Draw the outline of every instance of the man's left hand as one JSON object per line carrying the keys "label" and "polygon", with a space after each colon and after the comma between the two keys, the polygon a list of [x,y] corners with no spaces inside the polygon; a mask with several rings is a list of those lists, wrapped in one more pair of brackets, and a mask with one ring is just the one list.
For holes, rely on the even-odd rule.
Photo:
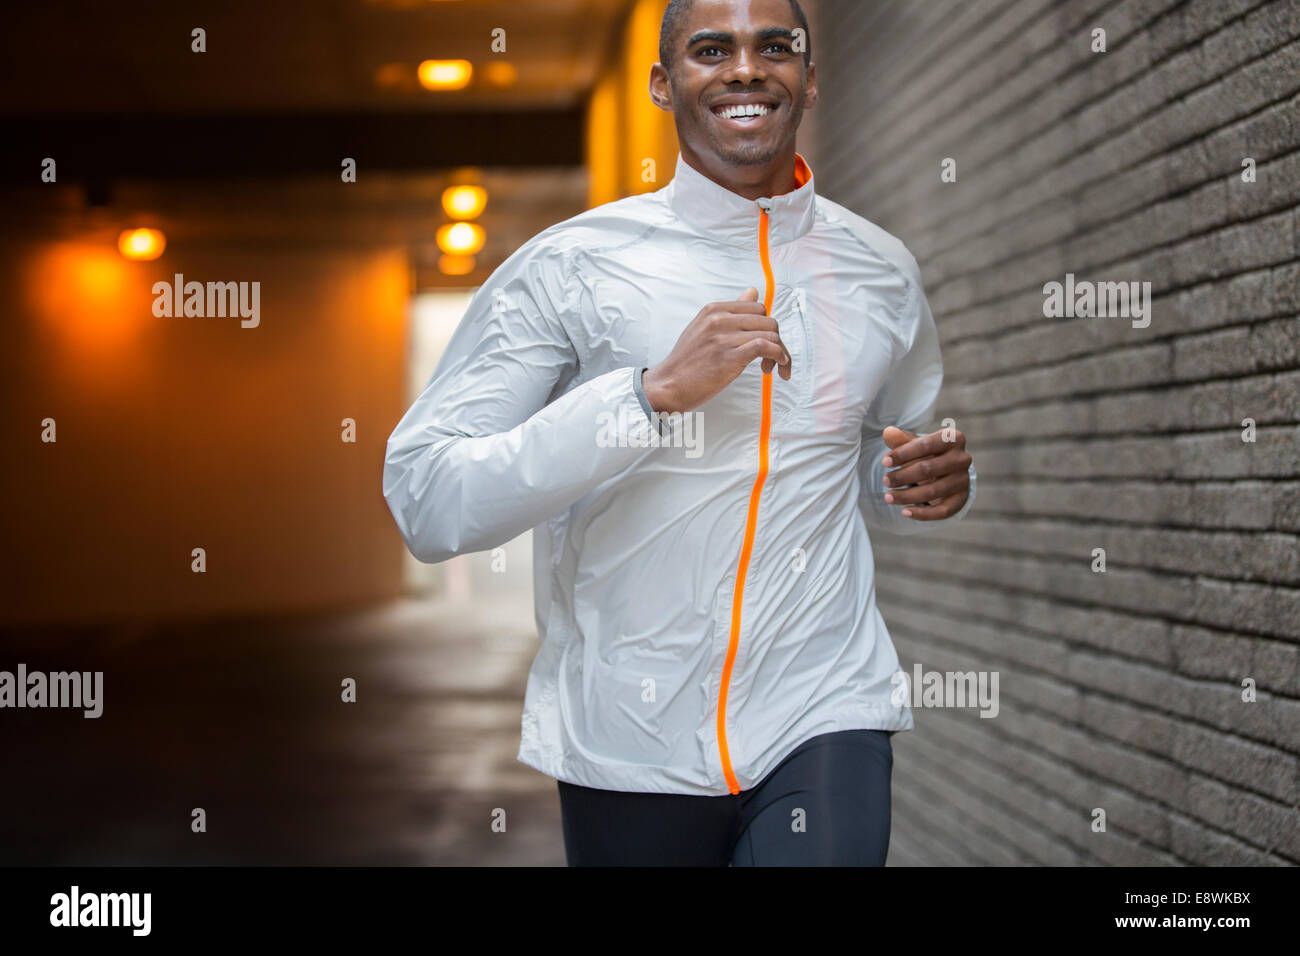
{"label": "man's left hand", "polygon": [[[884,428],[882,437],[891,450],[883,459],[885,466],[893,469],[883,479],[887,488],[886,501],[891,504],[904,506],[903,515],[914,520],[937,520],[947,518],[959,511],[965,503],[969,494],[970,478],[968,469],[973,459],[965,450],[965,435],[958,429],[939,430],[923,436],[892,426]],[[944,441],[944,430],[952,437],[952,441]]]}

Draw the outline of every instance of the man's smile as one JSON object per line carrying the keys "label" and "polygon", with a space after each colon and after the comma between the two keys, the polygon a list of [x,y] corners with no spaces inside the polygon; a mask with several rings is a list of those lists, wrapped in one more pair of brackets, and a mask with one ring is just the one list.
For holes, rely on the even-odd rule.
{"label": "man's smile", "polygon": [[711,112],[723,125],[736,129],[752,129],[767,124],[769,118],[779,110],[779,104],[769,100],[748,100],[724,101],[711,106]]}

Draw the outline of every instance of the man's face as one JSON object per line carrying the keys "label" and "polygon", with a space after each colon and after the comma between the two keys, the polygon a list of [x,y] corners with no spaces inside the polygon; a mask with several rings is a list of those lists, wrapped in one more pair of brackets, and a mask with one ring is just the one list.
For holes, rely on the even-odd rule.
{"label": "man's face", "polygon": [[803,53],[794,50],[797,21],[787,0],[695,0],[675,38],[671,76],[658,64],[652,69],[651,96],[657,104],[674,112],[678,138],[683,150],[705,159],[711,156],[727,166],[766,165],[792,145],[805,107],[816,102],[815,72],[809,68],[805,77]]}

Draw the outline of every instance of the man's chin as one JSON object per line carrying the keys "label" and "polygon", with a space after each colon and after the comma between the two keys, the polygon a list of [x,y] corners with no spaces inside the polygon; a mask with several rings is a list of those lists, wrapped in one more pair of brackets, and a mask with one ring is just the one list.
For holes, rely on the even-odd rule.
{"label": "man's chin", "polygon": [[745,166],[762,165],[770,163],[779,155],[780,149],[767,144],[756,144],[752,145],[738,144],[719,144],[715,151],[719,158],[728,165],[737,166]]}

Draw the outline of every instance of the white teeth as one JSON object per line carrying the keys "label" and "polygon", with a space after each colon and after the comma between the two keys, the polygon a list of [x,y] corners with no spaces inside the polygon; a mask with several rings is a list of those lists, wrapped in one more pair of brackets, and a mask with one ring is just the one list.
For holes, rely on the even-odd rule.
{"label": "white teeth", "polygon": [[765,104],[745,104],[722,107],[717,114],[725,118],[737,118],[759,116],[765,116],[771,111],[771,107]]}

